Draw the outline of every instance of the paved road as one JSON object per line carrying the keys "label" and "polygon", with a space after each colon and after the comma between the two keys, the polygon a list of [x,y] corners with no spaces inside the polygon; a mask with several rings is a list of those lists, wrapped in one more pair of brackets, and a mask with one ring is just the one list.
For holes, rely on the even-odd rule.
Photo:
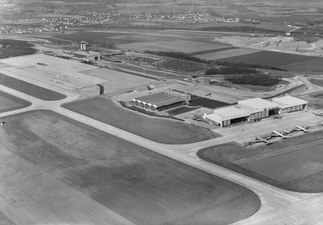
{"label": "paved road", "polygon": [[[306,218],[313,223],[306,223],[306,225],[315,224],[322,216],[318,211],[317,207],[323,206],[323,194],[305,194],[286,191],[248,177],[232,171],[215,165],[199,159],[196,155],[197,150],[206,147],[228,142],[239,137],[240,133],[224,137],[187,145],[167,145],[154,142],[125,131],[77,113],[71,111],[61,107],[61,104],[77,99],[78,96],[74,93],[69,94],[67,98],[59,101],[49,102],[40,100],[17,91],[0,85],[1,90],[10,94],[28,101],[33,104],[29,107],[0,114],[0,117],[8,116],[23,112],[42,109],[45,110],[50,110],[95,128],[119,137],[136,144],[150,149],[154,151],[202,170],[215,175],[234,182],[250,189],[257,193],[263,203],[260,210],[253,216],[246,220],[235,224],[272,224],[272,218],[280,219],[277,221],[286,221],[284,217],[279,215],[288,215],[286,219],[290,218],[297,222],[292,225],[300,224]],[[316,204],[313,209],[314,200]],[[245,135],[248,136],[247,132]]]}

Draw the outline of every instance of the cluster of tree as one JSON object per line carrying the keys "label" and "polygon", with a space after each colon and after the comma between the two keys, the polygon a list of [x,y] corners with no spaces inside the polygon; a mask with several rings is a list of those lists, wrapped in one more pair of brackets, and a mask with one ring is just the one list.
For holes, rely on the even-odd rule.
{"label": "cluster of tree", "polygon": [[256,74],[261,73],[255,69],[246,67],[228,66],[222,66],[218,68],[212,68],[208,69],[205,71],[205,75],[212,75],[229,74]]}
{"label": "cluster of tree", "polygon": [[157,55],[167,57],[175,58],[177,59],[191,61],[203,63],[207,63],[207,61],[194,56],[193,55],[181,52],[172,52],[160,51],[156,51],[146,50],[145,53]]}
{"label": "cluster of tree", "polygon": [[263,74],[262,75],[258,75],[252,74],[254,75],[247,74],[249,75],[241,75],[229,76],[225,77],[225,80],[229,81],[235,84],[243,84],[261,86],[272,86],[277,84],[283,79],[280,77],[267,75]]}

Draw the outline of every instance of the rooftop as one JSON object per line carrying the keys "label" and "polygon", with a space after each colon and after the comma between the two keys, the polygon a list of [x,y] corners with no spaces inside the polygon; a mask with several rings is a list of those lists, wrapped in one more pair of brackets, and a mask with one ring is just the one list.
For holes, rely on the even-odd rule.
{"label": "rooftop", "polygon": [[308,102],[304,100],[291,96],[285,96],[281,97],[273,98],[272,101],[283,107],[291,107],[299,105],[308,104]]}
{"label": "rooftop", "polygon": [[221,118],[221,120],[227,120],[244,117],[248,117],[249,115],[249,113],[245,111],[234,106],[229,106],[227,107],[219,108],[215,110],[214,110],[213,114],[208,115],[209,118],[215,117],[217,118]]}
{"label": "rooftop", "polygon": [[144,96],[136,98],[137,102],[138,100],[142,102],[149,103],[158,107],[166,105],[174,104],[175,103],[184,101],[183,99],[178,97],[174,96],[162,92],[160,93],[156,93],[149,95]]}
{"label": "rooftop", "polygon": [[260,98],[253,98],[251,99],[250,99],[238,101],[238,106],[245,107],[249,109],[251,109],[247,111],[261,110],[268,109],[279,108],[279,105],[276,103]]}

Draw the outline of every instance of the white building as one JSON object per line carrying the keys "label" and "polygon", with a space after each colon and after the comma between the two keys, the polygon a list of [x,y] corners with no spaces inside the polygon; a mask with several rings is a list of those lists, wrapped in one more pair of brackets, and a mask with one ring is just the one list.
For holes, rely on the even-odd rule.
{"label": "white building", "polygon": [[213,113],[211,114],[205,114],[203,115],[203,119],[204,119],[219,126],[224,127],[228,126],[234,123],[240,122],[247,121],[249,117],[249,113],[236,107],[237,106],[227,106],[229,107],[218,108],[220,109],[215,109]]}
{"label": "white building", "polygon": [[308,102],[304,100],[291,96],[285,96],[281,97],[273,98],[272,101],[280,106],[280,109],[279,114],[289,113],[290,112],[299,111],[307,108],[308,104]]}
{"label": "white building", "polygon": [[238,101],[237,107],[243,110],[248,112],[250,114],[249,121],[259,120],[260,119],[268,117],[271,115],[277,114],[279,111],[280,106],[276,103],[264,99],[258,98],[254,98],[250,99]]}
{"label": "white building", "polygon": [[89,51],[78,51],[73,53],[75,57],[76,57],[85,61],[90,62],[99,61],[101,57],[99,52]]}

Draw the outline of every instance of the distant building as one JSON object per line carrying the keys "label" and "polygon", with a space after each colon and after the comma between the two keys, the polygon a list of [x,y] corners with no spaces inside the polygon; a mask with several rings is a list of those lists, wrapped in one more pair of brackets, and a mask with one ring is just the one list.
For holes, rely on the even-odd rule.
{"label": "distant building", "polygon": [[292,37],[276,36],[278,37],[274,37],[271,39],[271,43],[278,43],[276,42],[289,43],[294,42],[294,38]]}
{"label": "distant building", "polygon": [[309,106],[307,101],[290,96],[281,97],[273,98],[272,101],[267,100],[259,98],[256,98],[239,101],[236,105],[215,109],[212,114],[204,114],[203,117],[205,120],[222,127],[230,126],[232,124],[246,121],[250,122],[258,120],[274,115],[286,113],[293,112],[305,109]]}
{"label": "distant building", "polygon": [[133,103],[136,107],[144,109],[148,111],[161,111],[172,108],[182,105],[185,105],[186,103],[185,99],[180,97],[171,95],[163,92],[159,93],[157,93],[140,97],[132,100]]}
{"label": "distant building", "polygon": [[80,44],[80,50],[82,51],[86,51],[87,43],[86,41],[82,41]]}

